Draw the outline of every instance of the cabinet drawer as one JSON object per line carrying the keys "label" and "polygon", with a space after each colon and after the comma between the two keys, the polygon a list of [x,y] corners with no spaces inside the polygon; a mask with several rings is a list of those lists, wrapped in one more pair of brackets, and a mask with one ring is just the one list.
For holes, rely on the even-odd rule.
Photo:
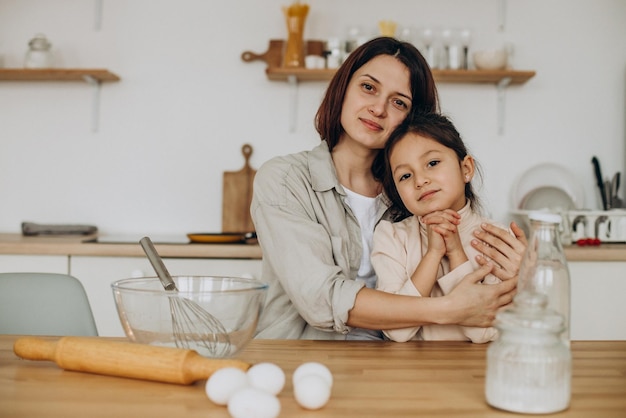
{"label": "cabinet drawer", "polygon": [[54,255],[0,255],[0,272],[41,272],[65,274],[68,274],[68,256]]}

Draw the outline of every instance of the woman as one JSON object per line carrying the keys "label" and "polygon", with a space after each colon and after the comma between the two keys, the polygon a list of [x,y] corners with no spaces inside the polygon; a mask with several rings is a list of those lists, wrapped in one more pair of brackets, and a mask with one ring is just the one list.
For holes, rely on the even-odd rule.
{"label": "woman", "polygon": [[[353,339],[382,339],[381,329],[405,328],[427,324],[455,324],[471,326],[490,326],[498,308],[512,301],[516,280],[519,265],[526,243],[525,234],[516,226],[512,226],[518,238],[499,228],[488,226],[477,233],[476,245],[493,263],[481,260],[482,267],[466,277],[451,294],[438,298],[421,298],[391,294],[375,290],[376,279],[369,258],[374,225],[385,215],[388,205],[382,195],[381,176],[383,168],[382,149],[393,130],[413,111],[438,111],[438,99],[434,81],[426,61],[413,45],[384,37],[371,40],[351,53],[332,79],[316,116],[316,127],[323,141],[313,150],[275,158],[262,165],[255,176],[251,214],[263,253],[263,278],[270,286],[264,311],[257,329],[257,338]],[[491,287],[476,284],[493,269],[495,263],[499,266],[493,273],[504,281]]]}

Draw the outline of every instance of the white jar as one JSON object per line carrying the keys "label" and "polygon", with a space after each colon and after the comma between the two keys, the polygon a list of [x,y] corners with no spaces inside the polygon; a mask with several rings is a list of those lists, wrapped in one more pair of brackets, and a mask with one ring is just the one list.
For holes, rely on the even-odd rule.
{"label": "white jar", "polygon": [[487,403],[492,406],[503,410],[521,413],[538,414],[554,413],[568,408],[571,395],[571,354],[569,348],[559,335],[565,330],[563,316],[554,311],[546,309],[547,297],[542,294],[526,291],[518,294],[515,299],[515,306],[497,314],[496,326],[500,332],[498,339],[490,344],[487,353],[487,366],[485,391]]}
{"label": "white jar", "polygon": [[342,64],[344,57],[342,46],[342,41],[338,38],[329,38],[326,43],[326,54],[327,52],[326,61],[326,67],[329,69],[337,69]]}
{"label": "white jar", "polygon": [[28,42],[29,48],[26,54],[24,64],[24,68],[51,68],[53,65],[53,56],[51,50],[51,44],[43,34],[38,34]]}

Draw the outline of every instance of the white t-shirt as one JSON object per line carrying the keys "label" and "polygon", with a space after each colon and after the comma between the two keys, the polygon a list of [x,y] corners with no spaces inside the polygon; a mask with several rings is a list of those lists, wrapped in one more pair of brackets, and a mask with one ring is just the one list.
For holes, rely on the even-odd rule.
{"label": "white t-shirt", "polygon": [[[368,288],[376,288],[377,277],[374,269],[371,263],[371,252],[373,240],[373,235],[376,222],[376,215],[380,204],[380,199],[364,196],[356,193],[344,187],[347,195],[346,202],[352,210],[358,221],[360,226],[363,251],[361,261],[356,280],[363,281]],[[382,339],[382,333],[379,331],[355,328],[347,335],[347,339],[357,340],[372,339]]]}
{"label": "white t-shirt", "polygon": [[347,195],[346,201],[352,210],[358,221],[361,229],[362,244],[363,250],[363,254],[357,276],[357,280],[364,281],[368,288],[376,288],[376,276],[370,260],[373,238],[373,234],[376,220],[377,206],[377,199],[358,194],[344,187]]}

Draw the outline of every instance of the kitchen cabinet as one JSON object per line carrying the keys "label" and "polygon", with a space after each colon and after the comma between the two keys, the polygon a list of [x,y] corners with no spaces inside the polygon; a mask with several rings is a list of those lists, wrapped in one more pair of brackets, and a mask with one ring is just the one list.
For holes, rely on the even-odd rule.
{"label": "kitchen cabinet", "polygon": [[98,132],[99,105],[101,85],[104,82],[115,82],[120,80],[120,77],[106,69],[58,69],[54,68],[46,69],[32,69],[12,68],[4,69],[0,68],[0,81],[81,81],[85,82],[92,86],[93,90],[92,109],[92,132]]}
{"label": "kitchen cabinet", "polygon": [[[136,276],[155,276],[151,266],[138,244],[102,244],[91,242],[89,237],[76,236],[66,237],[25,237],[20,234],[0,234],[0,272],[17,271],[54,272],[71,274],[81,281],[87,292],[101,335],[116,336],[123,335],[115,307],[110,286],[113,281]],[[622,300],[626,290],[626,244],[612,244],[593,247],[565,246],[565,252],[571,276],[572,297],[571,336],[573,340],[626,340],[626,305]],[[261,278],[261,251],[258,245],[244,244],[155,244],[172,275],[201,275],[205,274],[228,275]]]}
{"label": "kitchen cabinet", "polygon": [[602,262],[576,261],[569,261],[568,266],[570,271],[571,287],[571,340],[626,340],[626,305],[623,300],[626,293],[626,261],[606,261]]}
{"label": "kitchen cabinet", "polygon": [[68,272],[68,257],[63,255],[12,255],[0,254],[0,272],[41,272],[67,274]]}
{"label": "kitchen cabinet", "polygon": [[[70,273],[81,281],[88,296],[100,336],[121,336],[125,335],[120,323],[110,285],[117,280],[134,277],[157,276],[146,257],[109,257],[87,256],[70,256]],[[164,262],[171,275],[215,275],[249,277],[257,279],[261,277],[261,261],[257,259],[201,259],[179,258],[163,258]]]}

